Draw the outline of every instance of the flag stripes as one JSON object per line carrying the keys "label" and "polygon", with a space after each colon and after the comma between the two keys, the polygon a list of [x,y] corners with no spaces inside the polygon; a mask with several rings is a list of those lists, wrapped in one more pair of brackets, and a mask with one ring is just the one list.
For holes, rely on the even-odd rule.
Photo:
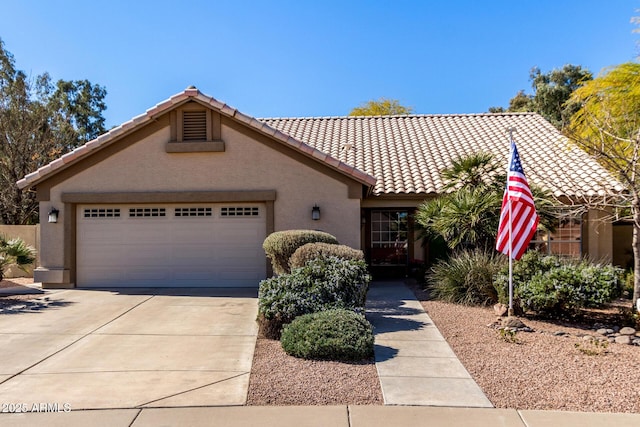
{"label": "flag stripes", "polygon": [[539,220],[534,204],[533,196],[523,171],[515,143],[511,141],[511,158],[506,187],[503,199],[498,230],[496,249],[507,255],[511,254],[511,258],[518,260],[523,255],[536,231]]}

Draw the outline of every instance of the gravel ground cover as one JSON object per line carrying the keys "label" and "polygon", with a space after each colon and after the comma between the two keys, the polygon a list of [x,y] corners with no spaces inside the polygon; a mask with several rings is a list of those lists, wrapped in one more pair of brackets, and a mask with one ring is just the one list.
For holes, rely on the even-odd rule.
{"label": "gravel ground cover", "polygon": [[247,405],[343,405],[348,404],[369,405],[384,404],[374,361],[370,360],[357,363],[347,363],[328,361],[316,361],[300,359],[287,355],[282,348],[279,341],[259,338],[256,346],[250,380]]}
{"label": "gravel ground cover", "polygon": [[[487,326],[497,319],[492,308],[469,307],[427,300],[426,293],[414,288],[423,306],[463,364],[494,405],[499,408],[578,411],[587,412],[640,412],[640,347],[612,343],[605,348],[593,346],[584,336],[597,334],[581,325],[522,319],[535,332],[517,332],[517,343],[507,342],[499,337],[498,331]],[[581,349],[594,351],[596,355],[587,355]]]}

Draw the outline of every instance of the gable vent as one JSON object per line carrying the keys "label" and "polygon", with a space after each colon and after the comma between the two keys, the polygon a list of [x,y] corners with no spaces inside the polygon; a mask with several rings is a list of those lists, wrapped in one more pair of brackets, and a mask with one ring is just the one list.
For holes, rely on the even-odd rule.
{"label": "gable vent", "polygon": [[207,129],[206,110],[201,111],[183,111],[183,141],[206,141],[207,137]]}

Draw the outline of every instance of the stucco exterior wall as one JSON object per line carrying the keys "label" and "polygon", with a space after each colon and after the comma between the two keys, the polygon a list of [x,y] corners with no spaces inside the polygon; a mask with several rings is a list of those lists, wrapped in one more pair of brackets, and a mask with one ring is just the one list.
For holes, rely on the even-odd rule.
{"label": "stucco exterior wall", "polygon": [[[360,199],[350,199],[347,184],[289,156],[251,138],[248,133],[223,125],[221,130],[225,148],[225,152],[166,153],[165,145],[170,138],[170,127],[166,126],[160,130],[52,187],[50,191],[50,200],[40,202],[41,240],[41,266],[55,270],[68,270],[72,263],[70,254],[65,254],[64,240],[73,238],[75,224],[61,200],[61,194],[72,192],[161,192],[275,190],[274,215],[275,231],[300,228],[321,230],[335,235],[341,243],[360,249]],[[57,224],[48,224],[47,213],[52,206],[60,210],[60,218]],[[321,209],[321,218],[318,222],[311,219],[311,209],[316,203]],[[61,274],[57,280],[69,280]]]}
{"label": "stucco exterior wall", "polygon": [[583,240],[583,254],[595,260],[607,262],[612,262],[613,258],[613,231],[609,213],[601,210],[590,210],[587,215],[585,224]]}

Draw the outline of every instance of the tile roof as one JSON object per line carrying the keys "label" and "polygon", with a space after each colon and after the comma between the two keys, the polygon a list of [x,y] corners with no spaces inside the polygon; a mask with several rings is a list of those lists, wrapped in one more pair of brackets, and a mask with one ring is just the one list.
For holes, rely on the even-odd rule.
{"label": "tile roof", "polygon": [[369,187],[375,184],[376,178],[367,174],[351,165],[332,157],[326,153],[313,147],[254,118],[243,113],[212,97],[203,94],[194,87],[190,87],[147,110],[144,114],[139,115],[93,140],[92,140],[33,172],[29,174],[17,182],[17,186],[21,189],[33,186],[73,163],[77,162],[83,158],[147,123],[177,106],[189,101],[194,100],[208,106],[226,116],[231,117],[262,133],[270,136],[293,149],[319,161]]}
{"label": "tile roof", "polygon": [[619,183],[591,157],[577,147],[571,146],[566,138],[537,113],[506,113],[498,114],[431,115],[293,118],[265,118],[259,120],[378,179],[373,190],[374,195],[395,194],[426,194],[442,192],[444,183],[440,171],[451,165],[452,159],[479,151],[490,152],[507,165],[509,153],[508,128],[516,128],[514,135],[525,172],[530,182],[550,191],[556,196],[588,196],[601,195],[623,190]]}

